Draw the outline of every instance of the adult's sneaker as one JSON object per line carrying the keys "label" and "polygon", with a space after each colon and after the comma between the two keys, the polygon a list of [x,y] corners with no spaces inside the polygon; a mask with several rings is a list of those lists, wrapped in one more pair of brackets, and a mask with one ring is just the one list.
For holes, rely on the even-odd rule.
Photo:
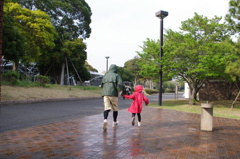
{"label": "adult's sneaker", "polygon": [[103,130],[106,131],[107,129],[107,120],[105,119],[103,123]]}
{"label": "adult's sneaker", "polygon": [[118,121],[114,122],[113,121],[112,127],[116,127],[118,125]]}

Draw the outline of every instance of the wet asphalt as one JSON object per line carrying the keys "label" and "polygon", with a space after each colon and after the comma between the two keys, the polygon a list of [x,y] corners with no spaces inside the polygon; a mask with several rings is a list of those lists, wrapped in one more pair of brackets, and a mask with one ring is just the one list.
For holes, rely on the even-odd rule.
{"label": "wet asphalt", "polygon": [[[103,111],[103,100],[100,96],[99,98],[88,98],[72,100],[60,101],[57,100],[49,102],[25,103],[20,104],[16,103],[11,105],[2,105],[0,111],[0,133],[15,130],[43,125],[74,119],[81,118],[92,115],[101,114]],[[124,101],[123,99],[119,97],[119,108],[120,110],[128,108],[133,100],[126,99]],[[173,94],[163,94],[163,100],[174,99],[177,97]],[[158,95],[153,95],[148,97],[151,103],[158,103]],[[179,93],[178,97],[182,99],[182,93]]]}

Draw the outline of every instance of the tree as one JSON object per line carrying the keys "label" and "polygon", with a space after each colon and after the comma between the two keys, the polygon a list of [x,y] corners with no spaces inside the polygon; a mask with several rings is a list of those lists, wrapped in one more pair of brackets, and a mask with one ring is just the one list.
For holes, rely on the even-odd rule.
{"label": "tree", "polygon": [[240,28],[240,0],[230,0],[229,3],[229,12],[226,16],[225,18],[228,23],[229,23],[230,27],[230,29],[234,30],[233,31],[233,34],[237,33],[239,36]]}
{"label": "tree", "polygon": [[[156,82],[159,80],[160,64],[160,60],[159,51],[160,45],[159,40],[154,40],[147,38],[147,40],[143,42],[143,46],[139,46],[142,50],[141,51],[137,51],[137,53],[139,56],[139,60],[136,62],[139,67],[139,73],[141,77],[141,80],[146,81],[151,81]],[[167,74],[164,74],[163,79],[165,81],[171,80],[171,76],[170,78]]]}
{"label": "tree", "polygon": [[220,23],[221,18],[216,16],[212,19],[208,19],[207,17],[201,16],[196,13],[194,17],[183,22],[182,23],[181,32],[175,32],[171,30],[168,30],[165,39],[163,62],[163,71],[168,74],[182,77],[188,84],[190,89],[190,97],[189,104],[194,104],[197,99],[197,94],[199,90],[202,86],[204,82],[207,78],[219,78],[226,79],[229,77],[224,72],[226,66],[226,62],[232,60],[233,56],[230,50],[231,46],[225,41],[229,39],[230,35],[226,25]]}
{"label": "tree", "polygon": [[236,60],[232,61],[227,63],[227,66],[225,72],[230,75],[230,76],[232,80],[236,85],[238,89],[238,94],[232,104],[231,108],[233,108],[234,105],[238,98],[240,94],[240,89],[238,85],[238,84],[240,80],[240,41],[240,33],[239,35],[240,29],[240,0],[230,0],[229,5],[229,13],[227,14],[225,18],[229,25],[229,28],[234,32],[231,34],[235,34],[237,39],[237,41],[236,43],[232,43],[232,51],[235,55],[237,57]]}
{"label": "tree", "polygon": [[[41,69],[41,73],[51,75],[49,76],[54,76],[55,80],[59,81],[59,79],[64,79],[58,77],[65,74],[63,72],[65,66],[66,58],[70,59],[73,58],[68,56],[65,51],[70,49],[69,48],[65,48],[67,43],[76,39],[85,39],[90,37],[91,30],[90,26],[91,20],[91,14],[92,16],[91,10],[87,3],[83,0],[64,0],[66,1],[58,0],[21,0],[20,2],[23,6],[32,10],[40,9],[40,10],[44,11],[51,17],[51,21],[55,28],[58,33],[59,37],[55,42],[56,46],[52,51],[47,53],[41,57],[38,65]],[[88,76],[89,73],[86,70],[83,62],[82,64],[82,59],[78,58],[73,60],[78,64],[80,70],[85,70],[80,73],[84,76]],[[77,50],[80,52],[85,52],[85,50]],[[71,73],[75,70],[70,70]],[[70,66],[69,69],[73,69]]]}
{"label": "tree", "polygon": [[147,38],[147,40],[143,42],[143,46],[140,46],[141,50],[142,49],[139,53],[139,51],[136,51],[140,58],[137,63],[140,69],[140,75],[142,75],[144,77],[152,79],[158,79],[160,62],[159,61],[159,49],[160,45],[159,44],[159,39],[158,41]]}
{"label": "tree", "polygon": [[15,3],[5,3],[4,8],[4,35],[3,40],[4,38],[3,53],[4,57],[8,60],[13,60],[17,65],[21,59],[22,62],[30,62],[37,61],[41,54],[50,50],[55,46],[54,40],[57,35],[48,15],[43,12],[39,10],[32,11],[25,8],[22,8],[19,4]]}
{"label": "tree", "polygon": [[[70,68],[72,67],[69,72],[75,75],[75,77],[79,77],[77,75],[78,72],[81,77],[83,81],[91,79],[90,78],[90,74],[85,67],[84,67],[87,56],[86,50],[86,46],[83,42],[82,39],[76,39],[72,41],[66,41],[64,42],[64,46],[62,49],[63,54],[64,52],[65,57],[69,59],[72,65],[72,66],[68,67]],[[75,66],[76,70],[74,68]],[[79,79],[80,81],[82,80],[80,79]],[[76,71],[77,69],[77,73]]]}
{"label": "tree", "polygon": [[133,73],[132,75],[131,72],[127,70],[123,67],[117,67],[119,75],[120,75],[123,81],[128,81],[132,82],[134,79]]}
{"label": "tree", "polygon": [[229,27],[232,31],[233,29],[233,34],[238,34],[236,35],[237,41],[238,42],[232,43],[231,43],[233,46],[231,51],[237,56],[236,60],[229,62],[228,63],[228,67],[227,65],[226,72],[230,75],[233,80],[234,81],[238,81],[240,77],[239,78],[240,70],[240,49],[240,28],[240,0],[230,0],[229,5],[229,12],[226,16],[225,18],[229,25]]}
{"label": "tree", "polygon": [[[75,39],[73,40],[67,40],[63,43],[63,47],[55,47],[55,48],[52,53],[52,56],[47,56],[47,54],[41,57],[43,58],[38,62],[40,73],[45,75],[52,76],[55,83],[60,83],[61,78],[60,77],[62,73],[64,77],[64,72],[66,64],[68,66],[69,74],[73,75],[77,78],[78,77],[77,72],[80,76],[82,81],[88,80],[90,77],[90,75],[86,68],[84,67],[87,56],[85,43],[83,43],[82,39]],[[58,69],[62,67],[62,70]]]}
{"label": "tree", "polygon": [[85,62],[85,66],[88,71],[97,72],[99,71],[97,69],[92,67],[86,60]]}
{"label": "tree", "polygon": [[240,79],[240,66],[239,53],[239,45],[240,46],[239,44],[235,46],[238,46],[235,51],[237,51],[238,51],[238,55],[237,52],[235,52],[236,54],[236,56],[238,60],[236,60],[232,62],[228,62],[226,68],[225,72],[230,75],[231,78],[233,83],[237,86],[235,87],[238,88],[238,93],[235,99],[232,104],[231,109],[234,107],[235,103],[238,99],[240,95],[240,89],[239,85]]}
{"label": "tree", "polygon": [[139,74],[140,70],[139,65],[137,64],[139,60],[139,57],[137,56],[136,55],[133,59],[129,60],[128,61],[124,63],[124,69],[128,71],[128,73],[129,71],[131,75],[134,76],[134,81],[131,81],[135,84],[133,85],[137,85],[137,81],[138,81],[140,77],[141,79],[141,75]]}
{"label": "tree", "polygon": [[86,38],[90,37],[91,30],[90,26],[91,20],[91,14],[92,16],[91,10],[87,3],[83,0],[29,0],[19,0],[19,3],[23,6],[31,10],[35,10],[38,9],[43,11],[47,13],[51,18],[51,20],[57,31],[61,39],[63,40],[67,39],[70,40],[78,38],[86,39]]}

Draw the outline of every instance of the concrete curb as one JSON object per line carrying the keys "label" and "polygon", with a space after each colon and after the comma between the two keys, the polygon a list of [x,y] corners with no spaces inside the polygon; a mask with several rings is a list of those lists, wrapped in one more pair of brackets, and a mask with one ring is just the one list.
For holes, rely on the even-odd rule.
{"label": "concrete curb", "polygon": [[51,102],[55,102],[68,101],[83,100],[96,99],[101,98],[103,97],[83,97],[79,98],[58,98],[44,99],[28,100],[11,101],[2,101],[0,102],[0,106],[8,105],[23,104],[36,103]]}

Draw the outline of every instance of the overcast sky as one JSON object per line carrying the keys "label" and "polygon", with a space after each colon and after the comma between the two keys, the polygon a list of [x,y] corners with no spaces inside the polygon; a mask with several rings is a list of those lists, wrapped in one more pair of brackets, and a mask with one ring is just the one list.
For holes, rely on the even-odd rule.
{"label": "overcast sky", "polygon": [[86,0],[92,11],[92,22],[90,26],[92,29],[91,37],[84,41],[87,43],[87,59],[88,63],[98,70],[101,73],[106,70],[106,56],[109,56],[108,65],[113,64],[123,67],[125,62],[133,58],[137,55],[136,51],[141,51],[140,47],[147,38],[158,40],[160,36],[160,19],[155,16],[156,12],[161,10],[168,11],[169,15],[164,20],[164,29],[171,29],[178,32],[181,25],[181,22],[193,17],[195,12],[201,15],[207,16],[209,18],[213,18],[215,15],[224,17],[228,12],[229,5],[228,4],[229,0]]}

